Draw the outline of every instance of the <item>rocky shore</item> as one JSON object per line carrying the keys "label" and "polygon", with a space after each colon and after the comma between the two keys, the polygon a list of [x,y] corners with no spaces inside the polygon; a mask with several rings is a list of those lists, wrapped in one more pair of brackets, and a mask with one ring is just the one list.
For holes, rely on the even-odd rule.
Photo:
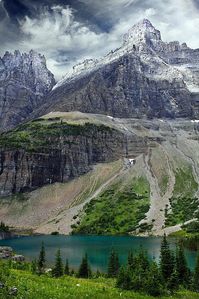
{"label": "rocky shore", "polygon": [[12,248],[10,247],[5,246],[1,246],[0,249],[0,259],[9,259],[16,262],[20,262],[25,261],[25,257],[22,255],[15,254]]}

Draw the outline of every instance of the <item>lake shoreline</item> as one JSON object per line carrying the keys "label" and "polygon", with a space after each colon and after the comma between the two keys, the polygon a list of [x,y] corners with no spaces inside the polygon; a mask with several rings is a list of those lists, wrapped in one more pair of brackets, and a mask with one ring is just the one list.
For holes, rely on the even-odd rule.
{"label": "lake shoreline", "polygon": [[29,229],[20,229],[10,228],[8,232],[3,232],[5,231],[0,232],[0,240],[6,240],[10,239],[23,237],[28,236],[38,236],[43,234],[35,233],[33,231]]}
{"label": "lake shoreline", "polygon": [[[54,262],[56,251],[60,249],[64,260],[67,258],[71,267],[75,269],[79,266],[82,257],[87,253],[93,269],[102,271],[106,270],[108,258],[112,249],[116,250],[120,256],[121,264],[125,264],[129,250],[130,251],[138,252],[141,247],[148,252],[149,257],[158,260],[159,258],[159,252],[162,239],[163,238],[154,236],[153,237],[127,236],[93,236],[75,235],[71,236],[59,235],[34,235],[28,236],[22,235],[24,236],[18,236],[14,238],[0,241],[0,246],[7,246],[12,247],[14,251],[26,257],[29,262],[37,258],[43,241],[46,249],[46,259],[51,266]],[[196,256],[196,252],[185,248],[187,258],[192,269],[193,267]],[[171,248],[175,250],[176,244],[176,238],[168,238],[170,245],[171,243]]]}

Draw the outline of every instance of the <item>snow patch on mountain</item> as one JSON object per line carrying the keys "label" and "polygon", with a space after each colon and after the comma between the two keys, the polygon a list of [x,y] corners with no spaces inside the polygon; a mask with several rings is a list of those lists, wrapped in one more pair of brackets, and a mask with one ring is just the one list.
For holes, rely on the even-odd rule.
{"label": "snow patch on mountain", "polygon": [[161,41],[161,34],[159,30],[156,30],[150,21],[146,19],[143,20],[135,25],[124,35],[123,39],[124,45],[130,43],[138,44],[143,43],[155,43],[159,41]]}
{"label": "snow patch on mountain", "polygon": [[199,62],[197,66],[194,60],[194,69],[190,62],[192,59],[192,54],[196,61],[198,61],[199,53],[189,48],[186,43],[181,44],[177,41],[166,43],[161,40],[161,32],[155,28],[149,20],[144,19],[132,27],[123,37],[123,45],[115,50],[110,52],[106,55],[98,60],[88,59],[78,64],[61,80],[55,85],[53,89],[57,89],[56,88],[85,76],[98,69],[117,60],[124,55],[130,55],[138,58],[144,64],[148,66],[146,76],[155,80],[166,80],[170,82],[174,80],[181,81],[183,80],[186,84],[190,92],[199,92]]}

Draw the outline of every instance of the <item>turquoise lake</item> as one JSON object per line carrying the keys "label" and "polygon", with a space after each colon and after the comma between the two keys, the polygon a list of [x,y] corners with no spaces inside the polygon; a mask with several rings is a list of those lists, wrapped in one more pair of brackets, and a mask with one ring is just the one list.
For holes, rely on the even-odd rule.
{"label": "turquoise lake", "polygon": [[[23,237],[0,241],[0,246],[10,246],[14,249],[16,253],[24,255],[28,261],[38,257],[42,241],[44,242],[46,253],[47,263],[49,266],[53,264],[56,251],[60,248],[63,260],[63,261],[68,257],[70,268],[77,269],[81,261],[83,255],[87,253],[92,270],[98,270],[106,272],[108,259],[111,249],[114,248],[119,255],[120,261],[121,264],[126,262],[127,255],[130,250],[137,251],[141,246],[147,250],[149,256],[158,260],[161,240],[161,238],[153,237],[144,238],[140,237],[120,236],[66,236],[60,235],[56,236],[48,235],[43,236],[35,236]],[[186,258],[191,269],[194,267],[197,252],[185,249]],[[170,239],[169,241],[173,249],[175,246],[175,239]]]}

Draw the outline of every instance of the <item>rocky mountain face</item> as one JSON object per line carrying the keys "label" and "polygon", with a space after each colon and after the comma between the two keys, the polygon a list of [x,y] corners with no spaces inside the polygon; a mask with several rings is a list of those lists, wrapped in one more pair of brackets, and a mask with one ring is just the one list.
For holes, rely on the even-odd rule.
{"label": "rocky mountain face", "polygon": [[[96,205],[100,202],[101,214],[105,211],[101,201],[106,202],[119,212],[118,207],[123,206],[123,217],[127,219],[129,208],[140,217],[139,210],[143,219],[136,222],[137,229],[145,235],[152,233],[161,236],[164,232],[170,233],[180,230],[182,225],[195,221],[199,216],[198,203],[199,169],[199,124],[197,120],[179,119],[174,120],[164,119],[127,119],[113,118],[109,116],[78,113],[60,113],[50,114],[40,119],[21,126],[17,129],[3,134],[0,139],[1,149],[0,187],[2,192],[0,203],[0,219],[10,226],[14,227],[32,229],[38,233],[49,233],[57,231],[63,234],[69,234],[72,230],[71,225],[77,225],[83,221],[89,202],[93,204],[91,211],[95,210]],[[143,199],[136,195],[140,190],[145,193],[144,185],[148,186],[147,197]],[[113,221],[115,216],[110,209],[105,212]],[[148,212],[139,204],[147,204]],[[132,225],[130,216],[127,221]],[[131,186],[137,186],[134,191]],[[124,228],[121,222],[119,228]],[[113,226],[116,232],[118,226]],[[112,197],[113,191],[117,196]],[[6,195],[13,195],[7,199]]]}
{"label": "rocky mountain face", "polygon": [[[124,37],[122,46],[99,60],[87,60],[75,66],[70,74],[55,85],[54,76],[47,70],[44,57],[32,51],[28,54],[20,54],[17,50],[14,54],[6,53],[0,61],[0,130],[7,130],[28,119],[32,120],[0,135],[0,217],[11,226],[32,228],[39,233],[49,233],[56,231],[67,234],[71,232],[71,224],[75,225],[80,221],[85,204],[101,196],[103,189],[111,192],[115,188],[121,196],[121,183],[124,183],[125,199],[129,198],[129,206],[131,199],[128,192],[132,191],[132,183],[138,178],[147,182],[149,196],[147,204],[150,210],[144,212],[143,219],[136,224],[144,233],[150,231],[156,234],[163,234],[166,228],[168,233],[181,229],[181,225],[198,219],[199,154],[199,121],[194,118],[199,118],[199,49],[193,50],[186,45],[175,42],[166,43],[162,41],[160,32],[146,19],[131,28]],[[140,199],[136,198],[136,205]],[[143,188],[137,185],[137,189]],[[13,200],[8,200],[8,196]]]}
{"label": "rocky mountain face", "polygon": [[53,74],[47,69],[45,57],[32,50],[27,54],[22,54],[18,51],[15,51],[14,54],[7,52],[5,54],[0,60],[0,130],[6,130],[12,128],[23,121],[27,119],[31,112],[32,112],[42,104],[43,98],[52,88],[55,84],[55,80]]}
{"label": "rocky mountain face", "polygon": [[0,154],[0,184],[1,196],[22,192],[29,191],[48,184],[52,184],[56,182],[66,182],[73,178],[84,174],[88,172],[93,164],[113,161],[130,154],[135,156],[146,151],[147,140],[135,135],[127,139],[124,133],[107,126],[91,124],[87,123],[83,125],[72,125],[65,123],[50,120],[48,124],[40,119],[38,121],[29,123],[20,127],[16,130],[1,135],[0,142],[1,149]]}
{"label": "rocky mountain face", "polygon": [[185,44],[180,45],[179,42],[174,42],[166,43],[161,40],[161,35],[148,20],[144,20],[131,28],[128,33],[124,35],[122,46],[99,60],[87,60],[80,64],[74,66],[73,71],[55,86],[48,96],[47,103],[36,113],[43,114],[47,111],[68,111],[75,110],[92,113],[99,113],[111,115],[115,117],[140,117],[144,116],[153,117],[186,117],[193,118],[198,116],[199,84],[199,50],[192,50]]}

